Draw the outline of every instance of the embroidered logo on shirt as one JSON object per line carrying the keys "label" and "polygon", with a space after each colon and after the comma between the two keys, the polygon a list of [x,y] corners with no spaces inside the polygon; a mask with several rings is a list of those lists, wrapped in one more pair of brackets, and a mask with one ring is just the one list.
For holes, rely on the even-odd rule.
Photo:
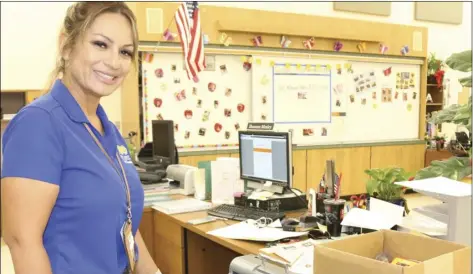
{"label": "embroidered logo on shirt", "polygon": [[123,162],[126,163],[131,164],[132,162],[131,158],[126,147],[122,145],[118,145],[117,148],[120,156]]}

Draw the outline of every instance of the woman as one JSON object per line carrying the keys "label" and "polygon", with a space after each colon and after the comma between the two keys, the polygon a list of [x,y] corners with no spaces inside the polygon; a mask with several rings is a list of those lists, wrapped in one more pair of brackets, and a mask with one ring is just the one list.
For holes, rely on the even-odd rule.
{"label": "woman", "polygon": [[21,110],[8,125],[3,137],[2,204],[4,224],[4,239],[11,251],[14,267],[17,274],[75,273],[80,274],[115,274],[130,273],[149,274],[160,273],[149,254],[138,229],[142,217],[144,194],[139,178],[129,156],[125,142],[100,105],[100,98],[112,94],[122,83],[136,59],[138,42],[135,16],[126,4],[117,2],[81,2],[71,6],[68,10],[60,37],[59,60],[55,73],[55,81],[49,93],[39,98]]}

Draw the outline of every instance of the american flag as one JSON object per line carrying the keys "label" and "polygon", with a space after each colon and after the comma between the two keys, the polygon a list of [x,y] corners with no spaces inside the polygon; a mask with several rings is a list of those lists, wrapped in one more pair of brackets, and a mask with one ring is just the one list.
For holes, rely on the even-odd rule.
{"label": "american flag", "polygon": [[183,52],[184,53],[185,67],[189,79],[192,79],[196,82],[198,82],[197,74],[205,68],[205,64],[203,40],[201,29],[200,13],[199,11],[198,4],[195,0],[194,2],[183,2],[176,11],[175,18]]}

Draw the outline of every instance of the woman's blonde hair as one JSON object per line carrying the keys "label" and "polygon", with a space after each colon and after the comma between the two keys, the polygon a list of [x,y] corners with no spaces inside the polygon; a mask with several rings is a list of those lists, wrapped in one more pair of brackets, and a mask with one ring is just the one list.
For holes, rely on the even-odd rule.
{"label": "woman's blonde hair", "polygon": [[68,9],[62,25],[59,37],[59,45],[55,68],[51,73],[49,82],[46,88],[45,92],[48,92],[54,82],[65,70],[65,61],[63,57],[65,51],[73,48],[77,41],[77,40],[82,38],[84,34],[98,16],[104,13],[117,13],[126,17],[131,24],[133,35],[133,50],[132,59],[133,63],[137,59],[138,49],[138,35],[136,17],[128,6],[123,2],[77,2],[69,7]]}

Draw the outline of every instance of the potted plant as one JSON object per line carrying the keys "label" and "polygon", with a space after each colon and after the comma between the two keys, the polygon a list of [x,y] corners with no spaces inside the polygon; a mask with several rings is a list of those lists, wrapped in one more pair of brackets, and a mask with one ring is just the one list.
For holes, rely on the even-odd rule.
{"label": "potted plant", "polygon": [[[415,178],[418,179],[437,177],[441,176],[460,181],[466,177],[470,177],[472,173],[471,160],[471,146],[468,151],[467,157],[461,157],[455,156],[443,161],[432,161],[430,166],[424,168],[417,172]],[[471,125],[472,111],[472,98],[470,97],[467,104],[461,105],[455,104],[436,112],[433,112],[431,117],[427,121],[434,124],[452,123],[465,126],[471,133],[472,129]],[[463,52],[452,54],[446,61],[446,65],[452,69],[464,72],[471,72],[472,66],[472,54],[471,49]],[[459,79],[460,84],[465,87],[471,87],[472,80],[470,75]]]}
{"label": "potted plant", "polygon": [[441,136],[435,136],[434,138],[436,146],[436,148],[437,150],[444,149],[445,143],[445,137]]}
{"label": "potted plant", "polygon": [[443,82],[443,75],[444,73],[442,69],[443,61],[439,59],[436,58],[435,53],[430,53],[429,57],[428,58],[428,83],[431,84],[439,83],[439,79],[440,75]]}
{"label": "potted plant", "polygon": [[370,177],[366,184],[366,188],[368,196],[368,208],[369,206],[369,198],[372,197],[391,203],[396,204],[400,206],[404,206],[406,213],[409,213],[406,200],[403,196],[406,188],[393,183],[410,180],[414,178],[402,168],[394,167],[389,168],[378,168],[366,170],[365,171]]}

